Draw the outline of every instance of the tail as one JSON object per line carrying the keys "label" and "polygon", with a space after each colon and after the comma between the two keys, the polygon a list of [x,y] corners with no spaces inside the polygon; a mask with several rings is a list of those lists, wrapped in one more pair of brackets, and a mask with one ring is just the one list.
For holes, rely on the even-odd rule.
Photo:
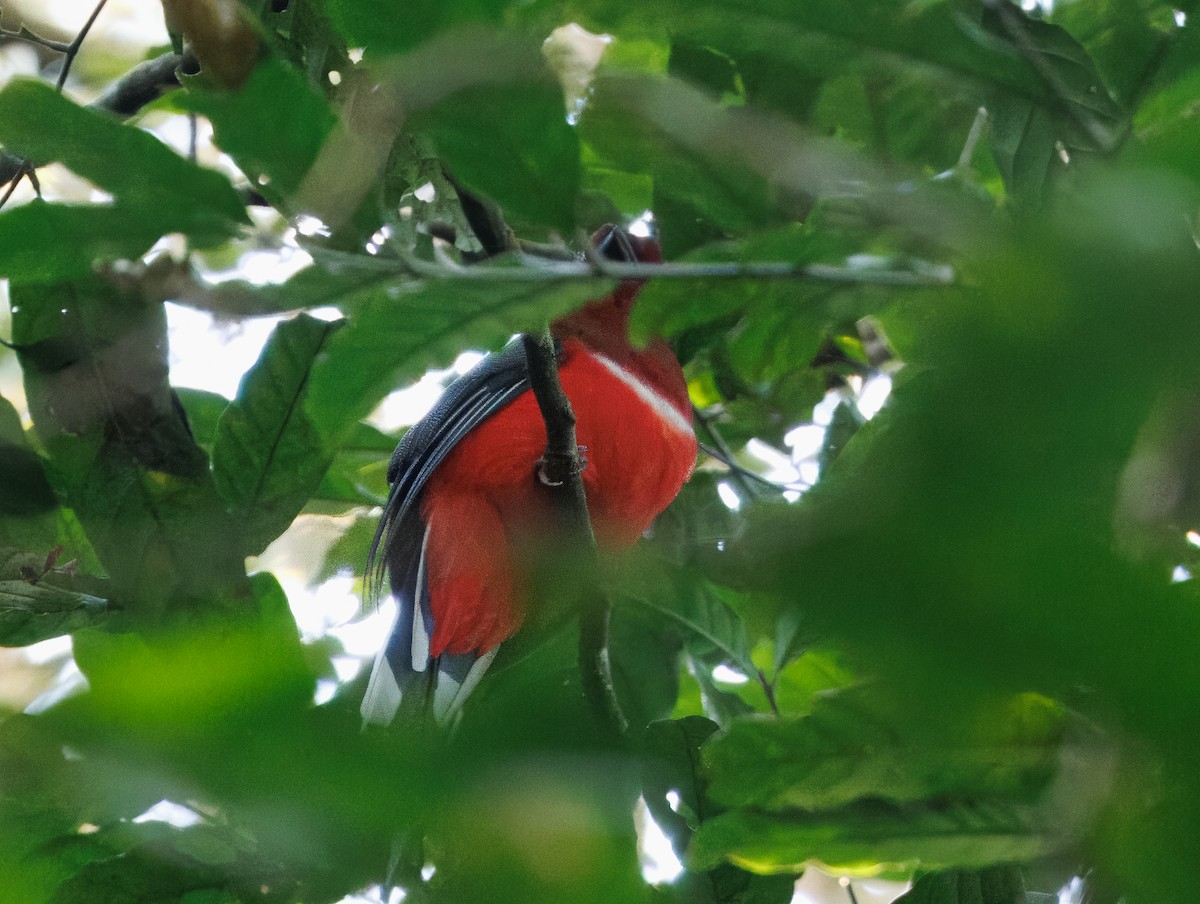
{"label": "tail", "polygon": [[412,581],[393,581],[393,591],[398,607],[397,616],[386,643],[377,656],[361,709],[365,724],[387,726],[399,716],[419,718],[430,712],[438,722],[453,718],[494,660],[498,646],[485,653],[443,653],[437,657],[430,656],[430,642],[433,630],[433,617],[430,605],[427,575],[427,547],[429,532],[426,528]]}

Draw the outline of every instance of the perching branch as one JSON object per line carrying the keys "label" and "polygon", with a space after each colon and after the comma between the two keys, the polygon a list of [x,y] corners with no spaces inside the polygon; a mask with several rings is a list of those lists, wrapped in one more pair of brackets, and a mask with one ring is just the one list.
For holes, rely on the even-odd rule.
{"label": "perching branch", "polygon": [[[547,448],[535,471],[536,479],[546,489],[567,536],[590,548],[595,546],[582,476],[586,462],[577,443],[575,415],[559,379],[557,360],[552,337],[547,327],[538,333],[525,334],[524,342],[531,387],[546,425]],[[610,603],[603,593],[592,591],[585,596],[581,614],[579,652],[582,684],[586,698],[603,721],[621,738],[627,735],[629,726],[616,695],[609,652]]]}
{"label": "perching branch", "polygon": [[957,276],[950,265],[914,261],[912,269],[881,269],[873,267],[837,266],[826,264],[797,265],[781,262],[663,263],[630,263],[610,261],[602,258],[567,261],[521,253],[520,259],[524,266],[516,267],[476,266],[466,267],[423,260],[407,249],[396,248],[405,269],[422,278],[473,281],[513,282],[535,282],[603,278],[626,279],[806,279],[839,283],[896,286],[943,286],[952,284]]}

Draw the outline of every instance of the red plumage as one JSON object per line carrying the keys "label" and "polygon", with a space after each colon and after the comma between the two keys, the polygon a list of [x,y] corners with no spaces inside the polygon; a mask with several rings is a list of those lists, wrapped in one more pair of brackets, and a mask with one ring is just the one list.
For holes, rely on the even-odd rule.
{"label": "red plumage", "polygon": [[[536,483],[535,464],[546,448],[546,431],[538,406],[526,384],[506,383],[493,393],[504,400],[492,411],[480,400],[482,393],[462,391],[406,449],[403,442],[393,461],[393,495],[380,532],[384,558],[400,605],[413,611],[402,611],[388,648],[381,654],[363,710],[369,721],[388,721],[414,682],[432,699],[440,679],[454,690],[454,703],[434,709],[455,709],[472,684],[473,666],[519,629],[525,613],[514,550],[522,540],[550,524],[545,490]],[[692,471],[697,447],[683,372],[668,346],[660,339],[639,350],[628,342],[628,316],[640,285],[628,280],[610,295],[552,324],[552,335],[561,342],[559,378],[576,414],[578,443],[587,449],[583,480],[594,531],[601,548],[617,551],[634,543],[676,495]],[[610,255],[641,261],[660,261],[657,244],[606,226],[593,240]],[[447,434],[455,437],[427,475],[405,479],[423,459],[434,459]],[[476,424],[460,413],[482,406],[486,412]],[[419,495],[418,522],[408,502]],[[389,677],[396,679],[398,693],[391,699]],[[436,676],[452,664],[455,677]],[[409,563],[414,555],[420,556],[416,570]]]}

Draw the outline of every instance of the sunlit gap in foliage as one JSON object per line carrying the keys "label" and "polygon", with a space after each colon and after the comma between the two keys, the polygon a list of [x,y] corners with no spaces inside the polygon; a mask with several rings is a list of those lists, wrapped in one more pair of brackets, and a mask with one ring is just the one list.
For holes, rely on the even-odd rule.
{"label": "sunlit gap in foliage", "polygon": [[542,51],[547,64],[557,77],[562,87],[567,121],[571,125],[577,125],[592,91],[591,86],[595,71],[605,52],[615,39],[612,35],[591,33],[575,22],[554,29],[544,42]]}
{"label": "sunlit gap in foliage", "polygon": [[638,852],[643,880],[652,885],[658,885],[672,882],[683,872],[683,866],[662,829],[653,819],[643,797],[639,797],[634,809],[633,815],[638,839]]}
{"label": "sunlit gap in foliage", "polygon": [[451,367],[445,369],[428,371],[415,383],[390,393],[369,417],[367,422],[385,432],[391,432],[416,423],[436,404],[449,382],[466,373],[485,357],[484,352],[469,350],[458,355]]}
{"label": "sunlit gap in foliage", "polygon": [[644,210],[641,214],[628,225],[627,230],[631,235],[642,237],[650,237],[656,234],[657,228],[653,212],[649,210]]}
{"label": "sunlit gap in foliage", "polygon": [[389,892],[379,885],[373,885],[361,891],[342,898],[337,904],[399,904],[406,899],[406,892],[399,888],[392,888]]}
{"label": "sunlit gap in foliage", "polygon": [[1085,880],[1080,877],[1074,877],[1059,890],[1057,900],[1058,904],[1083,904],[1087,887]]}
{"label": "sunlit gap in foliage", "polygon": [[909,889],[909,883],[875,879],[856,879],[828,873],[817,867],[808,867],[796,883],[791,904],[849,904],[853,901],[859,904],[889,904]]}
{"label": "sunlit gap in foliage", "polygon": [[84,692],[88,689],[88,682],[73,659],[73,642],[69,635],[46,640],[23,648],[22,652],[26,661],[33,667],[58,665],[58,669],[47,687],[26,706],[24,711],[28,714],[40,714],[68,698]]}
{"label": "sunlit gap in foliage", "polygon": [[728,481],[721,481],[717,486],[718,495],[726,507],[733,511],[738,511],[741,507],[742,502],[736,491]]}
{"label": "sunlit gap in foliage", "polygon": [[732,685],[741,685],[749,682],[749,678],[741,672],[725,664],[719,664],[712,671],[712,677],[715,681]]}
{"label": "sunlit gap in foliage", "polygon": [[[375,232],[365,246],[366,252],[371,255],[377,255],[392,235],[392,229],[385,225]],[[408,209],[411,214],[411,208]]]}
{"label": "sunlit gap in foliage", "polygon": [[178,829],[186,828],[200,824],[204,821],[203,817],[191,808],[169,800],[162,799],[138,816],[133,818],[133,823],[159,822],[167,824]]}

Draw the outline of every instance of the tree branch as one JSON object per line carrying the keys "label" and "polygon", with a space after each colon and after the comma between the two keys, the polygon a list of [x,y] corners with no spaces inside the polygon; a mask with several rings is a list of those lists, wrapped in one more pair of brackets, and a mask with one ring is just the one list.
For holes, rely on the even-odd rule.
{"label": "tree branch", "polygon": [[421,278],[473,281],[514,282],[534,282],[602,278],[625,279],[804,279],[837,283],[894,286],[942,286],[952,284],[957,278],[952,266],[913,260],[911,269],[883,269],[871,267],[818,264],[799,266],[784,262],[657,263],[624,263],[598,258],[594,260],[564,260],[525,253],[520,253],[522,267],[454,266],[421,259],[407,249],[396,248],[404,268]]}
{"label": "tree branch", "polygon": [[[557,359],[551,334],[547,328],[538,333],[525,334],[524,341],[531,386],[546,426],[548,447],[535,469],[536,478],[549,494],[565,536],[593,550],[596,542],[591,527],[582,475],[586,462],[577,443],[575,415],[559,379]],[[619,737],[627,736],[629,726],[616,695],[609,651],[611,604],[603,593],[593,589],[585,595],[580,616],[579,653],[582,685],[586,698],[601,720]]]}

